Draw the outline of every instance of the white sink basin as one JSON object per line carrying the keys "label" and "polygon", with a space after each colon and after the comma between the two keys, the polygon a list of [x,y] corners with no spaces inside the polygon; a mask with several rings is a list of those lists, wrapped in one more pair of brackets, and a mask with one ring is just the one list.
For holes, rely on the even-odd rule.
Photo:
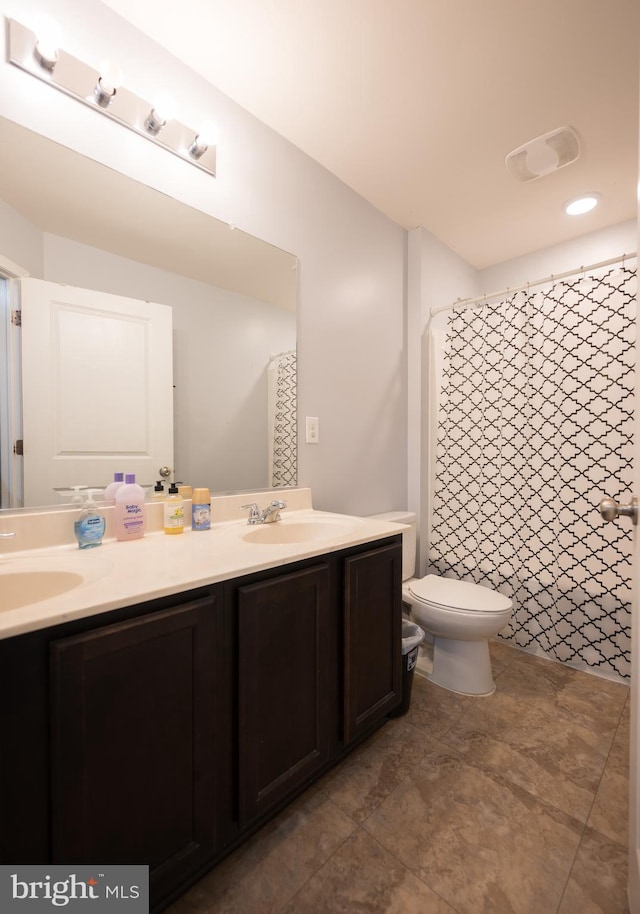
{"label": "white sink basin", "polygon": [[104,576],[112,568],[111,563],[83,556],[66,557],[33,557],[3,558],[0,568],[0,612],[8,611],[60,596],[78,587]]}
{"label": "white sink basin", "polygon": [[347,535],[354,529],[352,523],[329,519],[326,519],[312,519],[287,522],[282,521],[261,525],[257,525],[241,536],[244,542],[271,545],[307,543],[326,540]]}

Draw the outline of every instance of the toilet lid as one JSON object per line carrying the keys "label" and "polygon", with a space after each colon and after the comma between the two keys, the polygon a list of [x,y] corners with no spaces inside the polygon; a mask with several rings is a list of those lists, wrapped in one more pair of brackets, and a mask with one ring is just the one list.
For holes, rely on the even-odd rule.
{"label": "toilet lid", "polygon": [[511,600],[506,596],[492,589],[473,583],[456,580],[435,575],[428,575],[423,578],[413,580],[409,585],[410,592],[420,600],[438,605],[447,608],[481,612],[496,612],[511,609],[512,605]]}

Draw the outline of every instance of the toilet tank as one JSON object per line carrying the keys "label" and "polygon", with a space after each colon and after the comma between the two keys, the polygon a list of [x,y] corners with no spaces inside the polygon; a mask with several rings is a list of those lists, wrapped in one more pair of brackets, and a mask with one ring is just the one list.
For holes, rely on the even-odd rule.
{"label": "toilet tank", "polygon": [[402,577],[403,581],[407,580],[415,575],[416,559],[416,530],[417,518],[415,513],[404,511],[396,511],[379,514],[370,515],[371,518],[395,523],[406,524],[410,529],[402,530],[403,542],[403,556]]}

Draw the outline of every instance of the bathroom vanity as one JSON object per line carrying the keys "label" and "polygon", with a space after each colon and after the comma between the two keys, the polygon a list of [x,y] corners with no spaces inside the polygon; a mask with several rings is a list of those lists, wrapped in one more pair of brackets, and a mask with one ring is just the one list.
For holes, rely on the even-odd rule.
{"label": "bathroom vanity", "polygon": [[[401,698],[401,534],[397,526],[359,519],[349,534],[328,523],[313,541],[295,541],[320,512],[306,511],[284,516],[281,538],[294,537],[294,542],[252,542],[243,523],[222,524],[214,533],[185,533],[183,537],[148,536],[133,555],[136,544],[106,544],[103,551],[115,569],[88,586],[91,594],[102,588],[108,609],[79,611],[77,590],[67,599],[75,611],[0,640],[1,737],[0,800],[0,859],[5,863],[149,863],[152,912],[163,908],[384,721]],[[125,601],[123,580],[117,581],[117,568],[126,560],[140,567],[140,599]],[[147,566],[141,560],[150,564],[156,579],[155,593],[144,595]],[[163,574],[174,577],[173,584],[156,585]],[[200,566],[210,550],[209,577]],[[170,569],[171,544],[176,565]]]}

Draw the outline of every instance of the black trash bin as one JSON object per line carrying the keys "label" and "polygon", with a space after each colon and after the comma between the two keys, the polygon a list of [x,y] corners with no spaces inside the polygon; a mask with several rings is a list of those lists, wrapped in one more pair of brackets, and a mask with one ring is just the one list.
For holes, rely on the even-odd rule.
{"label": "black trash bin", "polygon": [[403,618],[402,623],[402,699],[400,704],[388,717],[398,717],[403,715],[409,710],[414,671],[418,658],[419,646],[424,638],[424,631],[416,624]]}

